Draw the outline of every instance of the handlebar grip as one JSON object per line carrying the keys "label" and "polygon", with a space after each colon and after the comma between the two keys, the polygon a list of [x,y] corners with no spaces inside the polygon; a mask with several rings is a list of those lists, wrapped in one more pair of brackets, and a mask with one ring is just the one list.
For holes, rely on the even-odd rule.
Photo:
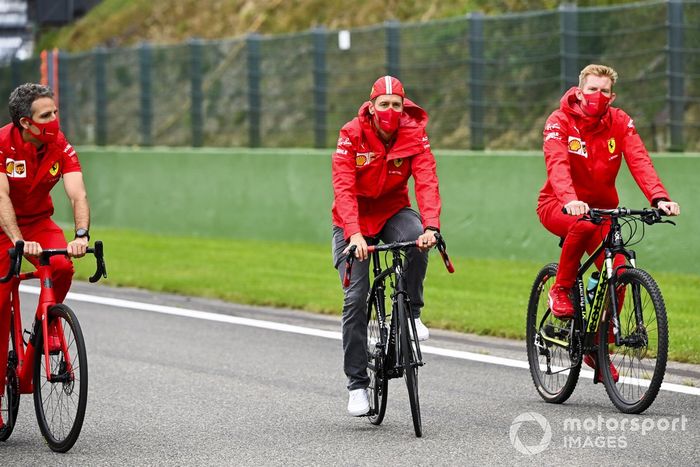
{"label": "handlebar grip", "polygon": [[107,278],[107,274],[106,267],[104,260],[103,245],[101,241],[96,241],[94,245],[93,252],[96,259],[97,264],[95,273],[89,278],[89,283],[94,283],[98,281],[101,277]]}
{"label": "handlebar grip", "polygon": [[349,287],[351,278],[352,265],[354,261],[355,257],[354,255],[357,247],[354,245],[350,247],[346,261],[346,265],[343,278],[343,287]]}

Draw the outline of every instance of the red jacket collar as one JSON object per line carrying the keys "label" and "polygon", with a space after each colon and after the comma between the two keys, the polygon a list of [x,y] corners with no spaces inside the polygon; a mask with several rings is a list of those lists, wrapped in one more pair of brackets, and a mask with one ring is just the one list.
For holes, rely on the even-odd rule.
{"label": "red jacket collar", "polygon": [[572,118],[576,123],[577,127],[585,132],[597,132],[612,127],[611,106],[603,116],[599,118],[591,117],[585,114],[579,105],[579,101],[575,94],[578,87],[573,85],[563,96],[560,101],[560,109]]}

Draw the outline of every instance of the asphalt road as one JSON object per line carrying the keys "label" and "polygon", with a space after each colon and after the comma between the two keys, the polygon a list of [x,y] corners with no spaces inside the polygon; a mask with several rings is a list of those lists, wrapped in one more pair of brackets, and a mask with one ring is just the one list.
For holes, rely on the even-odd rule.
{"label": "asphalt road", "polygon": [[[423,355],[426,364],[419,373],[424,437],[418,440],[413,433],[406,389],[402,379],[390,381],[388,410],[384,423],[376,428],[365,419],[346,416],[346,394],[340,341],[334,338],[341,327],[337,318],[292,311],[245,307],[208,300],[154,294],[141,291],[74,284],[75,292],[281,323],[326,331],[323,337],[73,300],[65,302],[77,312],[87,343],[89,362],[89,393],[88,410],[80,438],[69,454],[53,454],[43,441],[35,419],[32,397],[22,396],[18,425],[9,441],[0,444],[0,465],[328,465],[432,465],[555,464],[688,465],[700,462],[700,395],[663,391],[650,409],[639,417],[617,413],[602,387],[583,377],[572,397],[565,405],[548,405],[538,397],[527,369],[430,354]],[[433,347],[525,360],[524,343],[435,331],[429,343]],[[700,376],[698,367],[683,366],[673,378],[687,382]],[[37,297],[23,293],[25,328],[30,305]]]}

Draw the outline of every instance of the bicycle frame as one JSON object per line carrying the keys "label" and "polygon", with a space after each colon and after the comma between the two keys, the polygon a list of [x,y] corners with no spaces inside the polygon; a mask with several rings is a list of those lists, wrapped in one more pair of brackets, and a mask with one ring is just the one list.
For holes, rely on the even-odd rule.
{"label": "bicycle frame", "polygon": [[[23,252],[24,242],[18,241],[14,249],[10,249],[11,265],[7,275],[0,280],[3,282],[12,281],[10,297],[12,326],[10,330],[12,342],[15,342],[16,354],[7,362],[15,365],[19,386],[20,394],[28,394],[33,392],[33,370],[32,363],[36,357],[35,352],[42,351],[44,356],[47,380],[53,382],[66,382],[56,379],[59,377],[51,374],[49,340],[48,309],[57,303],[53,288],[53,283],[50,265],[50,257],[56,255],[65,255],[67,250],[44,250],[39,257],[39,264],[35,271],[24,273],[19,273]],[[20,282],[32,279],[40,279],[40,293],[31,334],[25,345],[19,296],[19,286]],[[88,248],[86,252],[94,254],[97,262],[97,269],[94,275],[89,278],[89,282],[96,282],[102,277],[107,277],[103,254],[102,242],[96,241],[94,248]],[[72,374],[72,364],[61,322],[56,322],[57,333],[67,372]],[[38,350],[36,346],[37,337],[40,332],[42,336],[42,349]]]}
{"label": "bicycle frame", "polygon": [[[635,251],[625,248],[618,216],[619,214],[643,214],[647,211],[636,211],[619,208],[615,210],[592,210],[592,212],[617,212],[618,215],[610,215],[610,228],[602,243],[596,250],[578,269],[576,284],[578,291],[578,310],[574,317],[575,324],[574,331],[579,334],[583,329],[583,335],[574,336],[578,342],[582,343],[581,353],[586,353],[596,350],[595,337],[598,331],[600,323],[612,319],[614,337],[616,346],[621,346],[620,328],[618,318],[619,307],[617,294],[609,292],[617,289],[617,275],[619,269],[636,268],[636,255]],[[591,307],[586,307],[586,293],[583,283],[583,275],[593,265],[600,254],[604,254],[604,264],[601,272],[605,272],[595,290]],[[542,338],[556,345],[568,348],[569,344],[565,341],[542,334]],[[614,268],[614,257],[619,254],[625,256],[629,263]],[[635,315],[638,323],[643,323],[640,303],[635,303]],[[544,315],[540,324],[541,330],[548,316]],[[610,307],[605,306],[609,295]],[[638,297],[633,295],[632,300],[638,301]],[[595,217],[587,220],[597,222]]]}
{"label": "bicycle frame", "polygon": [[[378,250],[371,251],[374,279],[368,298],[368,311],[374,305],[376,309],[381,332],[380,337],[380,345],[385,356],[389,356],[392,350],[393,360],[389,360],[392,368],[387,377],[392,378],[402,376],[404,367],[400,364],[400,349],[397,344],[396,335],[398,324],[397,308],[396,304],[398,300],[404,300],[407,306],[406,311],[410,311],[410,300],[406,292],[404,273],[405,268],[399,250],[392,250],[392,264],[382,272]],[[393,273],[397,284],[393,284],[394,292],[391,297],[392,301],[392,313],[391,322],[389,327],[390,335],[386,335],[385,329],[386,319],[385,296],[385,279],[390,278]],[[419,342],[416,338],[415,344],[418,367],[423,365]],[[412,319],[409,319],[414,337],[416,335],[415,324]]]}

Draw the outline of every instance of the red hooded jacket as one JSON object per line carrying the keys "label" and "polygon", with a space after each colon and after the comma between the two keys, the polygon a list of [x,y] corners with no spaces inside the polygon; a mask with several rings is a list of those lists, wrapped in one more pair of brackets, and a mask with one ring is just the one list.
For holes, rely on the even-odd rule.
{"label": "red hooded jacket", "polygon": [[333,224],[343,229],[346,239],[358,232],[370,237],[378,235],[387,220],[403,208],[410,206],[408,191],[408,178],[413,174],[417,200],[424,228],[428,226],[438,228],[441,205],[435,161],[425,129],[428,119],[427,112],[405,97],[404,109],[393,145],[387,149],[375,131],[369,113],[369,102],[365,102],[358,111],[358,116],[341,128],[336,150],[332,158],[332,176],[334,191]]}
{"label": "red hooded jacket", "polygon": [[560,108],[552,113],[547,120],[543,133],[544,139],[543,147],[548,178],[539,194],[538,207],[555,200],[563,206],[573,200],[585,201],[590,207],[609,209],[617,207],[619,202],[615,182],[623,157],[633,177],[649,202],[653,205],[659,200],[670,200],[669,196],[657,174],[647,151],[630,117],[621,109],[612,107],[599,119],[586,116],[581,109],[575,94],[576,87],[572,87],[561,99]]}

